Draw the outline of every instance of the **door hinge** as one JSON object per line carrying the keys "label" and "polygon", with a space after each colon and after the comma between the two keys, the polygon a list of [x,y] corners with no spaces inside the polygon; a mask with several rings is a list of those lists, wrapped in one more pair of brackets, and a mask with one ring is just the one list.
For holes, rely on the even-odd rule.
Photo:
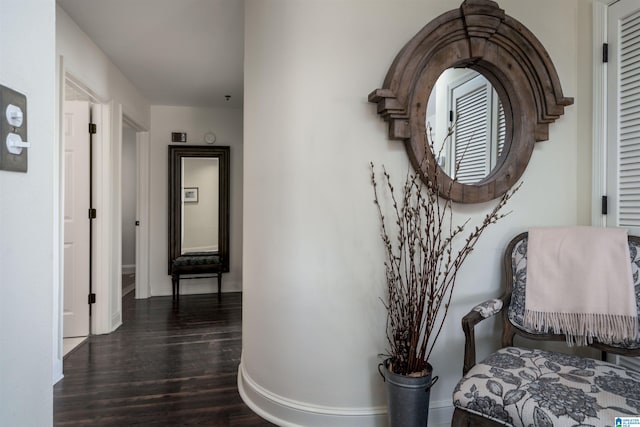
{"label": "door hinge", "polygon": [[92,134],[96,134],[97,132],[97,125],[93,123],[89,123],[89,133]]}
{"label": "door hinge", "polygon": [[604,63],[608,63],[608,43],[603,43],[602,52],[602,62]]}
{"label": "door hinge", "polygon": [[97,210],[94,208],[90,208],[88,211],[88,215],[89,219],[96,219],[97,215]]}
{"label": "door hinge", "polygon": [[88,304],[92,304],[96,303],[96,294],[94,293],[90,293],[88,296]]}
{"label": "door hinge", "polygon": [[449,121],[452,122],[454,121],[454,114],[453,110],[450,110],[449,113]]}
{"label": "door hinge", "polygon": [[601,209],[602,215],[607,215],[608,213],[608,197],[606,196],[602,196]]}

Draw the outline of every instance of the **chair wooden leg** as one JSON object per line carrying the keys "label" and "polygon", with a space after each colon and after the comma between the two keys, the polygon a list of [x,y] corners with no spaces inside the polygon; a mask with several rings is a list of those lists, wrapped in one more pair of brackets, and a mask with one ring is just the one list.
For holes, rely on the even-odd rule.
{"label": "chair wooden leg", "polygon": [[452,427],[466,427],[469,425],[469,421],[467,416],[465,412],[457,408],[455,408],[451,424]]}
{"label": "chair wooden leg", "polygon": [[177,274],[172,274],[172,295],[174,300],[176,300],[179,296],[179,275]]}
{"label": "chair wooden leg", "polygon": [[497,422],[472,413],[468,412],[456,407],[452,418],[451,427],[503,427],[503,424]]}
{"label": "chair wooden leg", "polygon": [[217,275],[218,285],[218,299],[220,302],[221,298],[221,291],[222,277],[222,273],[219,272]]}

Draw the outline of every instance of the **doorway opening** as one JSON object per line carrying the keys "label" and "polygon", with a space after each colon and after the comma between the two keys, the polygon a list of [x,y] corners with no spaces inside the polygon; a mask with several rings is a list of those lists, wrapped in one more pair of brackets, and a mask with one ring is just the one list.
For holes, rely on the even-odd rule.
{"label": "doorway opening", "polygon": [[123,117],[122,136],[122,167],[121,171],[122,193],[122,249],[121,253],[122,259],[122,298],[135,290],[136,274],[136,227],[139,223],[137,219],[137,161],[136,130]]}

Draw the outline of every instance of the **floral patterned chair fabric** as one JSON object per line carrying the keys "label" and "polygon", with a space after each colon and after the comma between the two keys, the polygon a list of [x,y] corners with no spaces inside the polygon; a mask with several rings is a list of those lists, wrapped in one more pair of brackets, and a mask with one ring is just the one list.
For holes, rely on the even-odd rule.
{"label": "floral patterned chair fabric", "polygon": [[[615,417],[640,416],[640,373],[634,369],[583,357],[513,346],[513,339],[516,334],[536,340],[563,341],[565,336],[551,333],[541,334],[523,327],[524,300],[526,278],[527,233],[522,233],[511,242],[505,254],[505,268],[507,287],[505,295],[497,300],[490,300],[475,307],[462,321],[466,337],[465,350],[464,376],[454,390],[453,398],[455,409],[452,426],[487,426],[491,425],[530,426],[615,426]],[[504,328],[502,348],[479,363],[475,363],[475,346],[474,328],[477,323],[500,312]],[[640,238],[628,237],[638,312],[640,317]],[[631,342],[606,344],[595,341],[592,347],[617,354],[640,356],[640,340]]]}
{"label": "floral patterned chair fabric", "polygon": [[507,347],[500,350],[473,367],[454,390],[454,406],[506,425],[523,426],[605,425],[613,426],[615,417],[640,415],[640,373],[624,367],[601,361],[558,353],[514,347]]}

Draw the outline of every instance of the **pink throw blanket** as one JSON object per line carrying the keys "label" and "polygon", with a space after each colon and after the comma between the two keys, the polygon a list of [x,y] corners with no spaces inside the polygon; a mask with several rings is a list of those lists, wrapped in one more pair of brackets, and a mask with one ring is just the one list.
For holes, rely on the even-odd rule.
{"label": "pink throw blanket", "polygon": [[565,333],[569,345],[591,343],[595,337],[602,342],[620,342],[636,338],[638,334],[638,319],[626,230],[613,228],[571,227],[556,227],[552,228],[534,228],[529,231],[527,257],[527,284],[526,288],[524,326],[544,333],[550,328],[556,333]]}

